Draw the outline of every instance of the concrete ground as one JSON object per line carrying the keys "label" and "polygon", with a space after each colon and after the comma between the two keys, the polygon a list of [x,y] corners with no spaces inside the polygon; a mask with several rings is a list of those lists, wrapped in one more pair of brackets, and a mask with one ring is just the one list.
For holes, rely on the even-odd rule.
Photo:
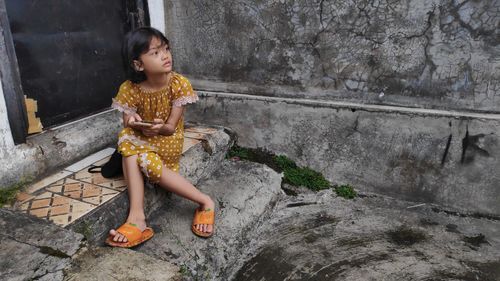
{"label": "concrete ground", "polygon": [[385,197],[373,196],[348,200],[336,196],[332,189],[315,194],[295,197],[282,197],[277,205],[269,221],[264,225],[255,241],[255,249],[250,258],[234,276],[234,280],[421,280],[500,280],[500,222],[486,219],[466,217],[454,214],[449,214],[431,206],[421,206]]}
{"label": "concrete ground", "polygon": [[174,195],[168,196],[165,203],[148,218],[148,222],[155,230],[156,234],[151,240],[132,250],[118,249],[85,243],[83,236],[45,221],[7,210],[0,210],[0,280],[261,280],[500,280],[500,221],[448,212],[435,206],[417,204],[369,194],[350,200],[338,197],[332,189],[315,193],[298,190],[296,196],[286,195],[281,188],[281,176],[266,166],[250,162],[224,160],[213,175],[200,181],[197,186],[217,200],[216,234],[209,239],[200,239],[191,233],[190,225],[195,205]]}
{"label": "concrete ground", "polygon": [[184,268],[185,278],[193,280],[417,280],[500,280],[500,221],[470,217],[442,210],[435,206],[425,205],[373,195],[366,195],[350,200],[338,197],[332,189],[316,193],[298,190],[297,196],[286,196],[281,189],[278,175],[267,167],[247,162],[225,162],[213,178],[200,184],[200,188],[216,197],[219,203],[216,237],[208,240],[199,239],[190,233],[189,226],[192,206],[181,200],[174,198],[162,209],[154,213],[151,223],[160,227],[161,231],[152,241],[138,250],[143,253],[174,262]]}

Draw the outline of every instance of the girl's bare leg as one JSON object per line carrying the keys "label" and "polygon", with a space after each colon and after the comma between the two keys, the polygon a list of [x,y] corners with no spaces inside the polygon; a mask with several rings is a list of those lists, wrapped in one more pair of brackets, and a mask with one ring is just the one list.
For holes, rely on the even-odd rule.
{"label": "girl's bare leg", "polygon": [[[130,205],[129,215],[126,221],[128,223],[134,223],[142,232],[146,227],[144,208],[144,179],[137,163],[137,155],[122,158],[122,165],[125,179],[127,183]],[[113,229],[109,233],[114,236],[113,241],[118,242],[127,242],[128,239]]]}
{"label": "girl's bare leg", "polygon": [[[203,210],[208,209],[214,210],[215,205],[212,199],[207,195],[201,192],[188,181],[183,177],[177,173],[169,169],[165,166],[163,166],[161,177],[159,183],[161,187],[178,195],[185,198],[198,203]],[[214,230],[212,225],[199,224],[201,225],[196,225],[196,228],[200,231],[210,233]]]}

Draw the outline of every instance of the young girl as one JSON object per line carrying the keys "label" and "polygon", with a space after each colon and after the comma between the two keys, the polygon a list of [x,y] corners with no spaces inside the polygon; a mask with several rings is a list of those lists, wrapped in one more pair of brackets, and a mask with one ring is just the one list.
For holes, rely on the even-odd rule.
{"label": "young girl", "polygon": [[122,84],[112,106],[123,113],[124,129],[119,133],[118,150],[123,156],[123,169],[128,188],[130,203],[129,215],[125,223],[116,230],[110,230],[106,243],[112,246],[123,247],[133,247],[153,237],[153,230],[146,225],[144,210],[144,175],[151,183],[156,183],[163,188],[195,202],[200,206],[195,212],[191,229],[197,236],[210,237],[214,232],[214,203],[211,198],[198,190],[190,183],[177,173],[183,144],[183,113],[185,104],[197,102],[198,98],[187,79],[181,75],[172,71],[172,57],[168,40],[160,31],[149,27],[142,27],[127,34],[123,46],[122,53],[129,80]]}

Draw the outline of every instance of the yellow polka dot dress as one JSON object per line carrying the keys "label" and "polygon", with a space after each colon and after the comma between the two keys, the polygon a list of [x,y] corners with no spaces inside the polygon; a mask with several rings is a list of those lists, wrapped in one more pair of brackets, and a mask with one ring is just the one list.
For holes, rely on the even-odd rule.
{"label": "yellow polka dot dress", "polygon": [[[155,183],[159,181],[163,165],[172,170],[178,172],[179,168],[179,162],[182,151],[184,130],[183,117],[181,117],[173,135],[169,136],[160,135],[151,137],[144,136],[141,131],[126,127],[119,133],[118,150],[124,157],[138,155],[138,164],[142,172],[151,182]],[[136,84],[130,81],[126,81],[120,86],[118,94],[113,100],[112,107],[117,109],[127,114],[136,113],[141,116],[143,120],[163,119],[166,122],[173,106],[181,107],[187,104],[196,102],[198,98],[187,78],[179,74],[172,72],[173,75],[167,88],[154,92],[145,92]]]}

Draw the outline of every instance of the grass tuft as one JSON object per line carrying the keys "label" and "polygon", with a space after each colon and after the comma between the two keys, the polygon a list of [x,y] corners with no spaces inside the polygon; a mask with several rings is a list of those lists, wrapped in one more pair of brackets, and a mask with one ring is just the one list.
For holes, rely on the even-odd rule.
{"label": "grass tuft", "polygon": [[32,181],[28,178],[23,178],[18,182],[6,187],[0,187],[0,208],[7,204],[10,205],[15,202],[15,200],[16,196],[19,191],[23,190],[24,187]]}
{"label": "grass tuft", "polygon": [[277,156],[273,156],[273,161],[283,170],[281,171],[293,169],[297,168],[297,165],[290,159],[283,155],[279,155]]}
{"label": "grass tuft", "polygon": [[335,191],[337,195],[346,199],[352,199],[356,197],[357,197],[357,193],[352,186],[348,185],[341,185],[335,187]]}
{"label": "grass tuft", "polygon": [[295,168],[289,168],[284,170],[284,182],[296,186],[304,186],[311,190],[318,191],[324,189],[330,188],[330,183],[324,178],[322,174],[307,167],[299,167]]}

